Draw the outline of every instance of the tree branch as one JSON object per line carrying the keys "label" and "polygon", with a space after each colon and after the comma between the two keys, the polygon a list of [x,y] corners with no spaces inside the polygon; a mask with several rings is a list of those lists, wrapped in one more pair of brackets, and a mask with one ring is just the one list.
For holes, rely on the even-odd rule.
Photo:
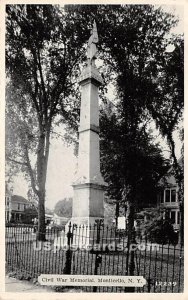
{"label": "tree branch", "polygon": [[39,48],[37,52],[38,56],[38,60],[37,63],[38,61],[38,66],[40,75],[42,88],[43,94],[43,96],[46,102],[46,106],[47,104],[46,92],[45,87],[44,80],[42,71],[41,62],[40,55],[40,51]]}
{"label": "tree branch", "polygon": [[36,189],[36,184],[33,172],[30,161],[29,156],[28,149],[26,145],[25,146],[25,154],[27,162],[27,166],[29,174],[31,179],[31,183],[33,190],[38,197],[38,193],[39,195],[38,191],[39,192],[37,188]]}
{"label": "tree branch", "polygon": [[6,159],[17,164],[24,165],[22,166],[27,166],[27,163],[25,162],[21,162],[14,159],[12,159],[8,157],[6,157]]}

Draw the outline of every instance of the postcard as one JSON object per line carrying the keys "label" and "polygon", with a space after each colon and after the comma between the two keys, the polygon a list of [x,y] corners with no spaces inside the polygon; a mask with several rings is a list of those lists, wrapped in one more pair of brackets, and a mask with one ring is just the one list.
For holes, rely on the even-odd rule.
{"label": "postcard", "polygon": [[123,297],[127,295],[136,299],[142,297],[175,297],[186,298],[185,257],[184,253],[186,220],[184,205],[186,174],[186,153],[184,143],[186,139],[186,91],[184,85],[186,73],[186,59],[184,45],[186,41],[187,1],[88,2],[46,1],[5,1],[1,2],[1,120],[1,229],[1,240],[2,256],[1,264],[2,300],[21,297],[59,299],[63,296],[78,299],[89,297]]}

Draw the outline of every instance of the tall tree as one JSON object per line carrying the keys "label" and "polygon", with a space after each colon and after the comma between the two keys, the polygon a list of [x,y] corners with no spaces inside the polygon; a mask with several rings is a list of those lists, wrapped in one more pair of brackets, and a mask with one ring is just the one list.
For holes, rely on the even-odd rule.
{"label": "tall tree", "polygon": [[[178,36],[172,38],[169,42],[169,47],[171,51],[166,52],[163,59],[163,62],[160,66],[160,73],[156,81],[157,87],[157,96],[155,101],[149,105],[149,109],[156,124],[162,135],[167,141],[170,150],[170,154],[172,161],[174,173],[178,187],[178,198],[180,210],[180,221],[179,242],[183,244],[183,224],[184,208],[183,210],[184,202],[183,188],[184,184],[183,155],[183,146],[182,148],[181,159],[178,160],[176,153],[176,146],[174,136],[174,132],[178,129],[179,123],[182,123],[184,103],[184,44],[182,36]],[[183,143],[183,131],[180,127],[180,138]]]}
{"label": "tall tree", "polygon": [[163,157],[159,144],[154,143],[152,135],[147,129],[147,122],[138,128],[133,143],[133,133],[129,129],[129,123],[122,122],[121,117],[111,103],[107,103],[101,111],[101,154],[102,172],[106,182],[108,183],[107,191],[109,196],[116,201],[116,217],[119,217],[119,210],[120,206],[126,207],[128,199],[128,195],[134,186],[134,201],[136,209],[155,205],[156,201],[157,187],[159,179],[165,174],[169,167],[168,160]]}
{"label": "tall tree", "polygon": [[69,113],[70,109],[69,98],[75,91],[74,83],[77,75],[77,71],[83,52],[83,41],[74,33],[77,25],[76,22],[72,22],[64,11],[57,6],[47,5],[7,5],[6,26],[6,57],[7,83],[6,101],[7,125],[6,156],[8,161],[19,165],[30,181],[34,192],[38,198],[38,210],[39,214],[38,231],[38,239],[41,240],[45,239],[45,190],[47,171],[50,143],[50,137],[53,130],[53,125],[56,120],[56,116],[61,113],[65,121],[70,115]]}

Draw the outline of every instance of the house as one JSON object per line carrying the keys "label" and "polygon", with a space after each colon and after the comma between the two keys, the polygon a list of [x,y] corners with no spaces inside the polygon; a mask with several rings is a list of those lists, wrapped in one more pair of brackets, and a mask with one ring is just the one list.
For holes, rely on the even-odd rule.
{"label": "house", "polygon": [[12,195],[10,199],[10,207],[9,214],[11,214],[11,218],[9,218],[9,221],[14,222],[22,222],[24,217],[25,211],[27,208],[31,207],[31,203],[28,200],[21,196],[17,195]]}
{"label": "house", "polygon": [[13,222],[22,222],[24,217],[25,211],[26,209],[31,207],[32,205],[28,200],[21,196],[17,195],[13,195],[13,189],[11,188],[9,189],[8,185],[6,182],[5,197],[5,221],[6,223]]}
{"label": "house", "polygon": [[[159,190],[157,202],[158,202],[158,207],[160,207],[166,209],[166,215],[171,219],[173,226],[175,230],[179,230],[180,216],[180,212],[178,198],[178,185],[176,181],[175,177],[173,173],[173,169],[171,168],[166,176],[165,176],[160,180],[159,185]],[[177,161],[182,164],[182,160],[180,161],[181,160]]]}

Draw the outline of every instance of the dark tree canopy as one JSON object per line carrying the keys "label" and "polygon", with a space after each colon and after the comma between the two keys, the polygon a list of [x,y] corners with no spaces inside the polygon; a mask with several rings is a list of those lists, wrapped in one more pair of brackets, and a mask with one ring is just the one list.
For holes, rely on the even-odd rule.
{"label": "dark tree canopy", "polygon": [[111,198],[124,203],[126,201],[124,193],[132,187],[135,189],[134,195],[136,206],[141,207],[155,205],[156,201],[157,185],[160,178],[165,174],[169,167],[168,160],[164,159],[162,152],[158,144],[154,144],[151,136],[144,125],[136,130],[136,134],[129,130],[128,123],[119,121],[119,115],[113,111],[112,105],[106,104],[104,109],[101,112],[101,154],[102,172],[106,182],[108,183],[108,193]]}

